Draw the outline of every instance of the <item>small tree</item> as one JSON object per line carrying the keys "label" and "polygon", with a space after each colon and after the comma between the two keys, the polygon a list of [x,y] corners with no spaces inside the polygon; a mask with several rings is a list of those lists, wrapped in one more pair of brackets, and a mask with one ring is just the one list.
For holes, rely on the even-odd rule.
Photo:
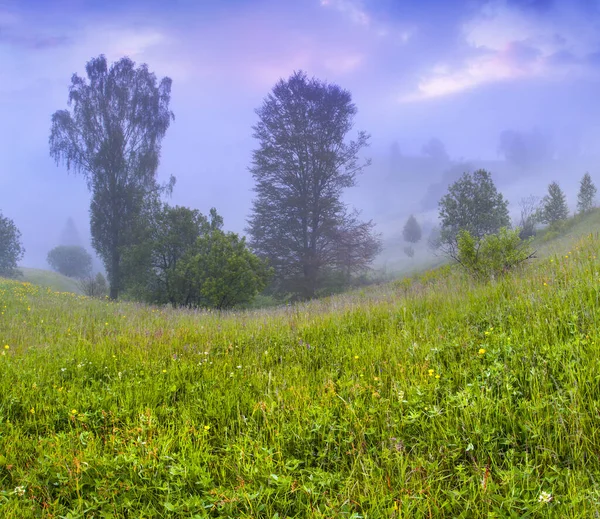
{"label": "small tree", "polygon": [[414,244],[419,242],[422,236],[422,231],[420,226],[415,217],[411,214],[408,219],[403,229],[403,237],[405,241]]}
{"label": "small tree", "polygon": [[508,273],[520,264],[534,256],[530,246],[531,238],[523,241],[520,237],[520,228],[512,230],[502,227],[497,234],[489,234],[480,239],[475,238],[469,231],[461,230],[458,236],[458,248],[456,260],[468,273],[479,279],[484,279]]}
{"label": "small tree", "polygon": [[497,233],[501,227],[510,227],[510,220],[508,210],[508,203],[498,191],[491,178],[490,173],[485,170],[479,169],[472,174],[466,173],[457,181],[450,186],[448,192],[439,202],[439,216],[441,221],[440,244],[444,253],[452,257],[456,256],[457,239],[458,233],[462,230],[468,231],[475,239],[480,240],[484,235]]}
{"label": "small tree", "polygon": [[595,203],[595,198],[597,191],[596,187],[592,181],[591,176],[586,172],[582,179],[580,183],[580,189],[578,195],[578,199],[577,206],[579,213],[585,213],[589,211],[594,207]]}
{"label": "small tree", "polygon": [[531,194],[529,197],[524,198],[523,197],[519,203],[520,211],[520,221],[519,225],[520,229],[520,238],[525,239],[534,236],[536,232],[536,225],[539,221],[540,207],[540,198]]}
{"label": "small tree", "polygon": [[78,286],[82,293],[87,296],[90,297],[100,298],[108,295],[108,285],[104,276],[102,273],[98,272],[95,276],[89,274],[84,277],[79,279]]}
{"label": "small tree", "polygon": [[414,248],[411,246],[405,246],[403,250],[404,250],[404,252],[409,258],[413,258],[415,254]]}
{"label": "small tree", "polygon": [[557,222],[567,219],[569,212],[566,201],[566,197],[557,182],[552,182],[548,187],[548,194],[543,198],[540,217],[542,222],[552,225]]}
{"label": "small tree", "polygon": [[9,277],[16,277],[21,274],[17,269],[17,264],[23,257],[25,250],[21,242],[21,233],[15,225],[12,219],[3,216],[0,211],[0,276]]}
{"label": "small tree", "polygon": [[92,265],[92,258],[88,252],[82,247],[78,246],[72,246],[60,245],[49,251],[47,257],[47,261],[52,269],[66,276],[76,278],[83,278],[87,276],[91,273]]}

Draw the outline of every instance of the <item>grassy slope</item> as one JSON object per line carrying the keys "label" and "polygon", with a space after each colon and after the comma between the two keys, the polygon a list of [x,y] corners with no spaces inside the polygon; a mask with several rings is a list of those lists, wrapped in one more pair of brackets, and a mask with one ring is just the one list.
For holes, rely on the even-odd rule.
{"label": "grassy slope", "polygon": [[[19,518],[49,516],[90,517],[400,517],[593,517],[600,509],[600,432],[596,425],[600,411],[599,238],[589,238],[568,250],[536,260],[527,270],[499,283],[476,286],[456,272],[426,276],[427,282],[380,287],[377,297],[359,292],[284,310],[222,316],[102,302],[8,281],[0,281],[0,346],[8,345],[0,359],[0,516]],[[543,503],[544,491],[553,499]]]}
{"label": "grassy slope", "polygon": [[23,274],[23,281],[49,288],[56,291],[63,292],[72,292],[79,295],[81,292],[77,285],[77,281],[73,279],[56,272],[40,269],[19,267],[19,269]]}

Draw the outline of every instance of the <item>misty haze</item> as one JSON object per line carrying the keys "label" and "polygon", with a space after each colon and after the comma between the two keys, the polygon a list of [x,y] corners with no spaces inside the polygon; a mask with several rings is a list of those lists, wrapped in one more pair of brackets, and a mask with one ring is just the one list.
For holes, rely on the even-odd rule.
{"label": "misty haze", "polygon": [[596,188],[600,180],[600,3],[596,0],[297,0],[172,1],[0,0],[0,473],[0,517],[352,517],[593,517],[599,514],[600,445],[595,424],[599,401],[600,213]]}

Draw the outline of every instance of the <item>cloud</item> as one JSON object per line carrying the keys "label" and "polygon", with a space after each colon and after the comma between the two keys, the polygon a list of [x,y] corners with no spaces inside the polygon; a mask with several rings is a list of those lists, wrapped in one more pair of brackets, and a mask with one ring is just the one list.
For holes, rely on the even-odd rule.
{"label": "cloud", "polygon": [[371,25],[372,19],[360,3],[354,0],[321,0],[321,5],[324,7],[333,8],[351,20],[353,23],[367,27]]}
{"label": "cloud", "polygon": [[406,92],[399,97],[401,102],[411,102],[461,93],[486,84],[537,78],[553,78],[575,73],[581,75],[590,74],[590,50],[600,47],[600,35],[597,30],[596,19],[586,17],[584,11],[571,8],[571,4],[548,1],[525,1],[507,0],[487,2],[477,13],[462,25],[462,45],[455,48],[455,54],[449,53],[446,60],[430,65],[422,71],[412,91]]}

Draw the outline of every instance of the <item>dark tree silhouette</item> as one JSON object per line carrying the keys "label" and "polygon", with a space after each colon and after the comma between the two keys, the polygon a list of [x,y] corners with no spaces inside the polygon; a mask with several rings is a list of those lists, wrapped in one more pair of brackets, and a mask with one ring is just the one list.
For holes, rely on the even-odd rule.
{"label": "dark tree silhouette", "polygon": [[360,270],[368,267],[380,249],[380,241],[373,231],[373,222],[360,222],[341,200],[343,190],[355,185],[357,176],[368,163],[359,161],[359,152],[368,145],[369,136],[364,132],[359,132],[355,141],[345,141],[352,127],[356,109],[349,92],[336,85],[309,78],[302,71],[294,73],[288,80],[280,80],[257,111],[259,121],[253,128],[259,146],[254,152],[250,170],[256,183],[252,213],[249,219],[250,244],[259,255],[268,259],[275,272],[274,289],[281,293],[291,293],[302,299],[314,297],[322,283],[324,273],[333,270]]}

